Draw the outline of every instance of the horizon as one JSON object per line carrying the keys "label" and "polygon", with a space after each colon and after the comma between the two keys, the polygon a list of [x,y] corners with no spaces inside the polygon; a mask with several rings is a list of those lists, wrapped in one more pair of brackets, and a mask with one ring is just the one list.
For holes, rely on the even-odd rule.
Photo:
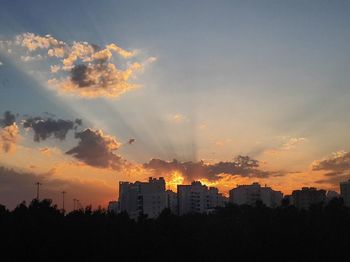
{"label": "horizon", "polygon": [[[66,199],[65,195],[64,198],[66,208],[63,208],[62,203],[62,193],[72,193],[72,192],[60,191],[60,187],[56,188],[56,192],[48,193],[45,189],[45,185],[39,181],[32,185],[33,187],[33,197],[36,193],[36,197],[24,199],[16,203],[9,206],[4,206],[10,210],[13,210],[23,203],[29,204],[35,200],[39,201],[48,200],[53,201],[52,203],[57,206],[58,209],[61,205],[61,209],[68,213],[81,209],[88,208],[92,208],[95,210],[102,208],[108,210],[110,204],[114,202],[116,203],[120,201],[119,196],[116,195],[114,198],[108,200],[108,203],[100,204],[94,206],[90,203],[86,203],[82,204],[84,200],[80,199],[72,198]],[[286,194],[282,191],[277,191],[273,188],[266,184],[262,185],[258,182],[252,182],[248,184],[237,184],[228,191],[246,186],[249,187],[257,184],[262,188],[269,188],[276,192],[282,193],[283,199],[288,198],[289,200],[293,197],[292,193],[306,189],[324,190],[328,201],[335,197],[342,197],[340,193],[340,184],[350,182],[350,179],[345,181],[341,181],[339,185],[339,190],[326,190],[322,188],[310,187],[306,187],[296,188],[291,191],[290,194]],[[150,179],[163,179],[165,182],[165,190],[166,192],[170,191],[178,194],[178,186],[187,186],[194,185],[192,184],[198,182],[202,185],[208,188],[218,188],[212,184],[204,182],[201,179],[192,181],[187,183],[176,183],[178,184],[171,183],[167,183],[163,176],[157,177],[150,177],[146,180],[124,181],[119,181],[118,192],[119,195],[120,183],[128,183],[132,184],[143,183],[148,184]],[[229,200],[229,192],[220,192],[220,190],[217,192],[226,199],[224,200],[228,203],[232,203]],[[337,192],[338,196],[334,196],[333,192]],[[71,200],[73,201],[73,205],[69,205],[70,201]],[[15,170],[11,169],[10,172],[16,172]],[[328,193],[332,193],[330,197],[328,197]],[[4,167],[0,167],[0,170]],[[73,191],[73,195],[76,195]],[[1,205],[5,203],[0,203]]]}
{"label": "horizon", "polygon": [[225,194],[237,185],[257,182],[287,194],[303,187],[312,187],[339,192],[339,182],[350,180],[350,106],[349,102],[350,94],[350,40],[350,1],[218,1],[180,1],[176,2],[152,1],[146,3],[142,1],[82,1],[51,3],[41,0],[33,2],[4,0],[0,12],[0,203],[13,208],[23,200],[29,201],[36,196],[35,182],[42,182],[42,196],[48,195],[60,207],[60,192],[67,191],[67,208],[72,209],[74,199],[80,199],[83,205],[107,206],[108,202],[117,199],[119,181],[147,181],[148,177],[163,177],[171,188],[196,181],[215,187]]}

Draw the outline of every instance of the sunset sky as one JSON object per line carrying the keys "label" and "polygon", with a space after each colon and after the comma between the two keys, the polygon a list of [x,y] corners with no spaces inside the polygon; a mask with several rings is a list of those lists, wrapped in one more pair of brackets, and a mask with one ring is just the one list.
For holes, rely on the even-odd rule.
{"label": "sunset sky", "polygon": [[41,198],[51,198],[60,206],[61,191],[65,189],[69,208],[77,197],[83,205],[104,206],[118,196],[118,181],[146,180],[150,176],[165,176],[169,188],[175,189],[177,184],[199,180],[208,185],[217,187],[225,194],[238,184],[245,184],[257,181],[288,194],[294,189],[309,186],[339,191],[339,182],[350,179],[350,85],[350,1],[344,1],[161,1],[23,1],[3,0],[0,9],[0,162],[0,202],[12,208],[22,200],[30,201],[36,194],[34,182],[42,182]]}

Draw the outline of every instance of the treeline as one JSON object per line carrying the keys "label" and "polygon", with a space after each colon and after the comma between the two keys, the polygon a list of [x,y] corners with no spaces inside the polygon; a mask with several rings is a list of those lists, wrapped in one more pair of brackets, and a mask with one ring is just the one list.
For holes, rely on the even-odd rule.
{"label": "treeline", "polygon": [[347,261],[349,257],[350,239],[350,209],[343,206],[342,200],[335,198],[326,205],[313,206],[308,210],[299,210],[287,203],[276,209],[270,209],[258,203],[255,207],[230,205],[216,210],[213,214],[193,214],[179,217],[166,210],[155,220],[140,217],[137,221],[132,220],[125,214],[114,215],[102,209],[93,210],[89,207],[69,213],[64,215],[50,200],[38,201],[34,200],[28,205],[22,203],[12,211],[8,211],[4,206],[0,206],[0,220],[1,254],[0,261],[185,261],[190,259],[194,261],[338,261]]}

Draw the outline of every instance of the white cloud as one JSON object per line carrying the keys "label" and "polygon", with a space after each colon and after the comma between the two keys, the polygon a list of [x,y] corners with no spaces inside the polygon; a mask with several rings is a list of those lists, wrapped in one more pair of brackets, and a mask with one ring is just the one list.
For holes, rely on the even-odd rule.
{"label": "white cloud", "polygon": [[5,49],[14,49],[13,53],[25,62],[37,61],[45,59],[48,63],[48,71],[56,75],[48,80],[49,85],[55,88],[57,91],[82,97],[117,97],[139,86],[131,82],[138,72],[142,72],[145,66],[155,61],[156,57],[135,57],[138,52],[126,50],[113,43],[108,44],[102,47],[86,42],[73,41],[73,43],[69,43],[56,39],[50,35],[41,36],[30,33],[24,33],[16,36],[15,41],[0,41],[0,48]]}
{"label": "white cloud", "polygon": [[177,113],[173,115],[169,115],[168,118],[170,122],[175,123],[182,123],[189,120],[188,117],[182,114],[178,113]]}
{"label": "white cloud", "polygon": [[285,150],[289,150],[293,149],[297,146],[301,144],[302,144],[307,141],[307,139],[302,137],[291,137],[282,145],[282,149]]}

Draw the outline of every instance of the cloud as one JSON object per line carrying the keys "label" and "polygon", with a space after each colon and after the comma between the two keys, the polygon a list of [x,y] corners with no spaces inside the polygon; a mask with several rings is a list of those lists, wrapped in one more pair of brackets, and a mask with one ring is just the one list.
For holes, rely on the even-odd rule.
{"label": "cloud", "polygon": [[20,56],[21,60],[26,62],[46,59],[49,63],[49,70],[52,76],[48,81],[49,85],[61,92],[75,95],[86,98],[103,97],[117,97],[137,87],[136,84],[131,83],[131,79],[135,77],[137,72],[141,72],[147,64],[154,62],[157,59],[153,57],[144,58],[137,56],[137,51],[129,51],[124,49],[113,43],[108,44],[103,48],[91,43],[74,41],[73,43],[67,43],[57,39],[49,35],[42,36],[31,33],[25,33],[17,35],[15,41],[2,41],[0,46],[4,48],[10,47],[20,49],[17,53],[24,52],[24,55]]}
{"label": "cloud", "polygon": [[119,156],[114,153],[119,148],[120,144],[118,142],[114,137],[106,135],[100,130],[94,130],[89,128],[75,134],[76,138],[80,140],[77,146],[65,153],[73,156],[88,165],[101,168],[109,168],[119,170],[127,163]]}
{"label": "cloud", "polygon": [[12,111],[5,111],[4,115],[3,113],[3,118],[0,118],[0,125],[3,127],[11,126],[16,120],[16,116],[12,113],[10,112]]}
{"label": "cloud", "polygon": [[187,181],[190,181],[203,178],[210,180],[215,180],[220,179],[220,174],[227,174],[232,176],[255,177],[265,178],[271,174],[269,172],[258,169],[259,165],[259,161],[251,158],[247,156],[238,156],[231,162],[220,162],[212,164],[207,164],[202,161],[196,162],[188,161],[190,162],[181,162],[175,159],[172,161],[166,161],[158,159],[153,159],[149,162],[144,164],[144,168],[148,169],[152,169],[157,175],[166,176],[176,171],[181,173],[185,177]]}
{"label": "cloud", "polygon": [[312,171],[323,171],[324,178],[314,181],[319,184],[330,184],[338,188],[340,182],[350,180],[350,153],[345,151],[337,151],[330,155],[330,156],[323,159],[314,161],[311,166]]}
{"label": "cloud", "polygon": [[6,153],[10,152],[15,150],[15,147],[17,142],[19,138],[19,129],[15,121],[16,121],[16,116],[12,113],[10,111],[6,111],[3,115],[3,118],[0,119],[0,146],[2,150]]}
{"label": "cloud", "polygon": [[132,139],[134,138],[130,139],[129,138],[128,143],[129,145],[133,144],[136,140],[137,139]]}
{"label": "cloud", "polygon": [[55,156],[61,157],[62,155],[62,150],[60,148],[56,147],[42,147],[44,148],[39,148],[38,150],[40,153],[42,155],[49,158]]}
{"label": "cloud", "polygon": [[168,118],[170,122],[175,123],[182,123],[189,120],[187,117],[187,116],[184,115],[179,113],[177,113],[173,115],[169,115]]}
{"label": "cloud", "polygon": [[279,157],[280,155],[292,150],[308,141],[307,139],[302,137],[298,137],[282,136],[283,137],[278,137],[278,140],[282,140],[283,141],[279,141],[279,145],[276,145],[275,147],[264,149],[262,149],[263,153],[270,155],[270,156]]}
{"label": "cloud", "polygon": [[50,68],[50,72],[52,73],[56,73],[60,71],[61,67],[58,65],[51,65]]}
{"label": "cloud", "polygon": [[223,139],[215,141],[215,145],[219,147],[225,146],[232,142],[232,139]]}
{"label": "cloud", "polygon": [[12,124],[7,126],[1,129],[0,130],[0,145],[3,151],[6,153],[10,152],[15,150],[16,145],[19,138],[19,129],[15,122]]}
{"label": "cloud", "polygon": [[64,41],[59,41],[49,35],[43,36],[36,35],[32,33],[25,33],[20,35],[16,36],[16,42],[17,44],[27,48],[30,51],[34,51],[38,49],[49,49],[49,52],[53,52],[53,50],[59,49],[63,49],[65,45]]}
{"label": "cloud", "polygon": [[45,58],[42,55],[38,54],[39,55],[31,56],[20,56],[20,58],[23,62],[27,62],[36,61],[42,60]]}
{"label": "cloud", "polygon": [[320,184],[329,184],[333,186],[334,186],[335,189],[339,189],[339,186],[340,182],[348,181],[350,178],[350,174],[349,174],[338,173],[333,176],[327,176],[326,178],[317,180],[316,179],[315,183]]}
{"label": "cloud", "polygon": [[287,140],[289,141],[287,141],[282,145],[282,149],[285,150],[290,150],[295,148],[296,146],[301,144],[307,141],[307,139],[302,137],[292,137]]}
{"label": "cloud", "polygon": [[132,89],[136,88],[136,85],[129,83],[130,77],[134,75],[135,72],[139,71],[142,67],[142,65],[138,63],[134,63],[125,70],[120,70],[112,63],[102,64],[79,64],[74,66],[70,71],[70,77],[59,79],[54,78],[48,81],[51,85],[57,88],[61,91],[85,97],[92,98],[101,96],[104,97],[117,97]]}
{"label": "cloud", "polygon": [[60,140],[64,140],[69,130],[76,129],[78,125],[81,125],[82,123],[80,119],[76,119],[75,121],[69,120],[64,120],[60,119],[56,120],[52,118],[33,117],[23,120],[23,127],[34,130],[34,141],[39,142],[48,138],[52,136]]}
{"label": "cloud", "polygon": [[0,60],[0,66],[4,65],[3,64]]}
{"label": "cloud", "polygon": [[39,148],[39,152],[45,156],[50,157],[51,155],[51,149],[47,147],[43,147],[45,148]]}
{"label": "cloud", "polygon": [[339,151],[334,153],[329,157],[321,160],[315,161],[312,165],[312,170],[317,171],[323,170],[327,171],[331,171],[332,173],[336,173],[341,174],[345,172],[350,171],[350,153],[345,151]]}

